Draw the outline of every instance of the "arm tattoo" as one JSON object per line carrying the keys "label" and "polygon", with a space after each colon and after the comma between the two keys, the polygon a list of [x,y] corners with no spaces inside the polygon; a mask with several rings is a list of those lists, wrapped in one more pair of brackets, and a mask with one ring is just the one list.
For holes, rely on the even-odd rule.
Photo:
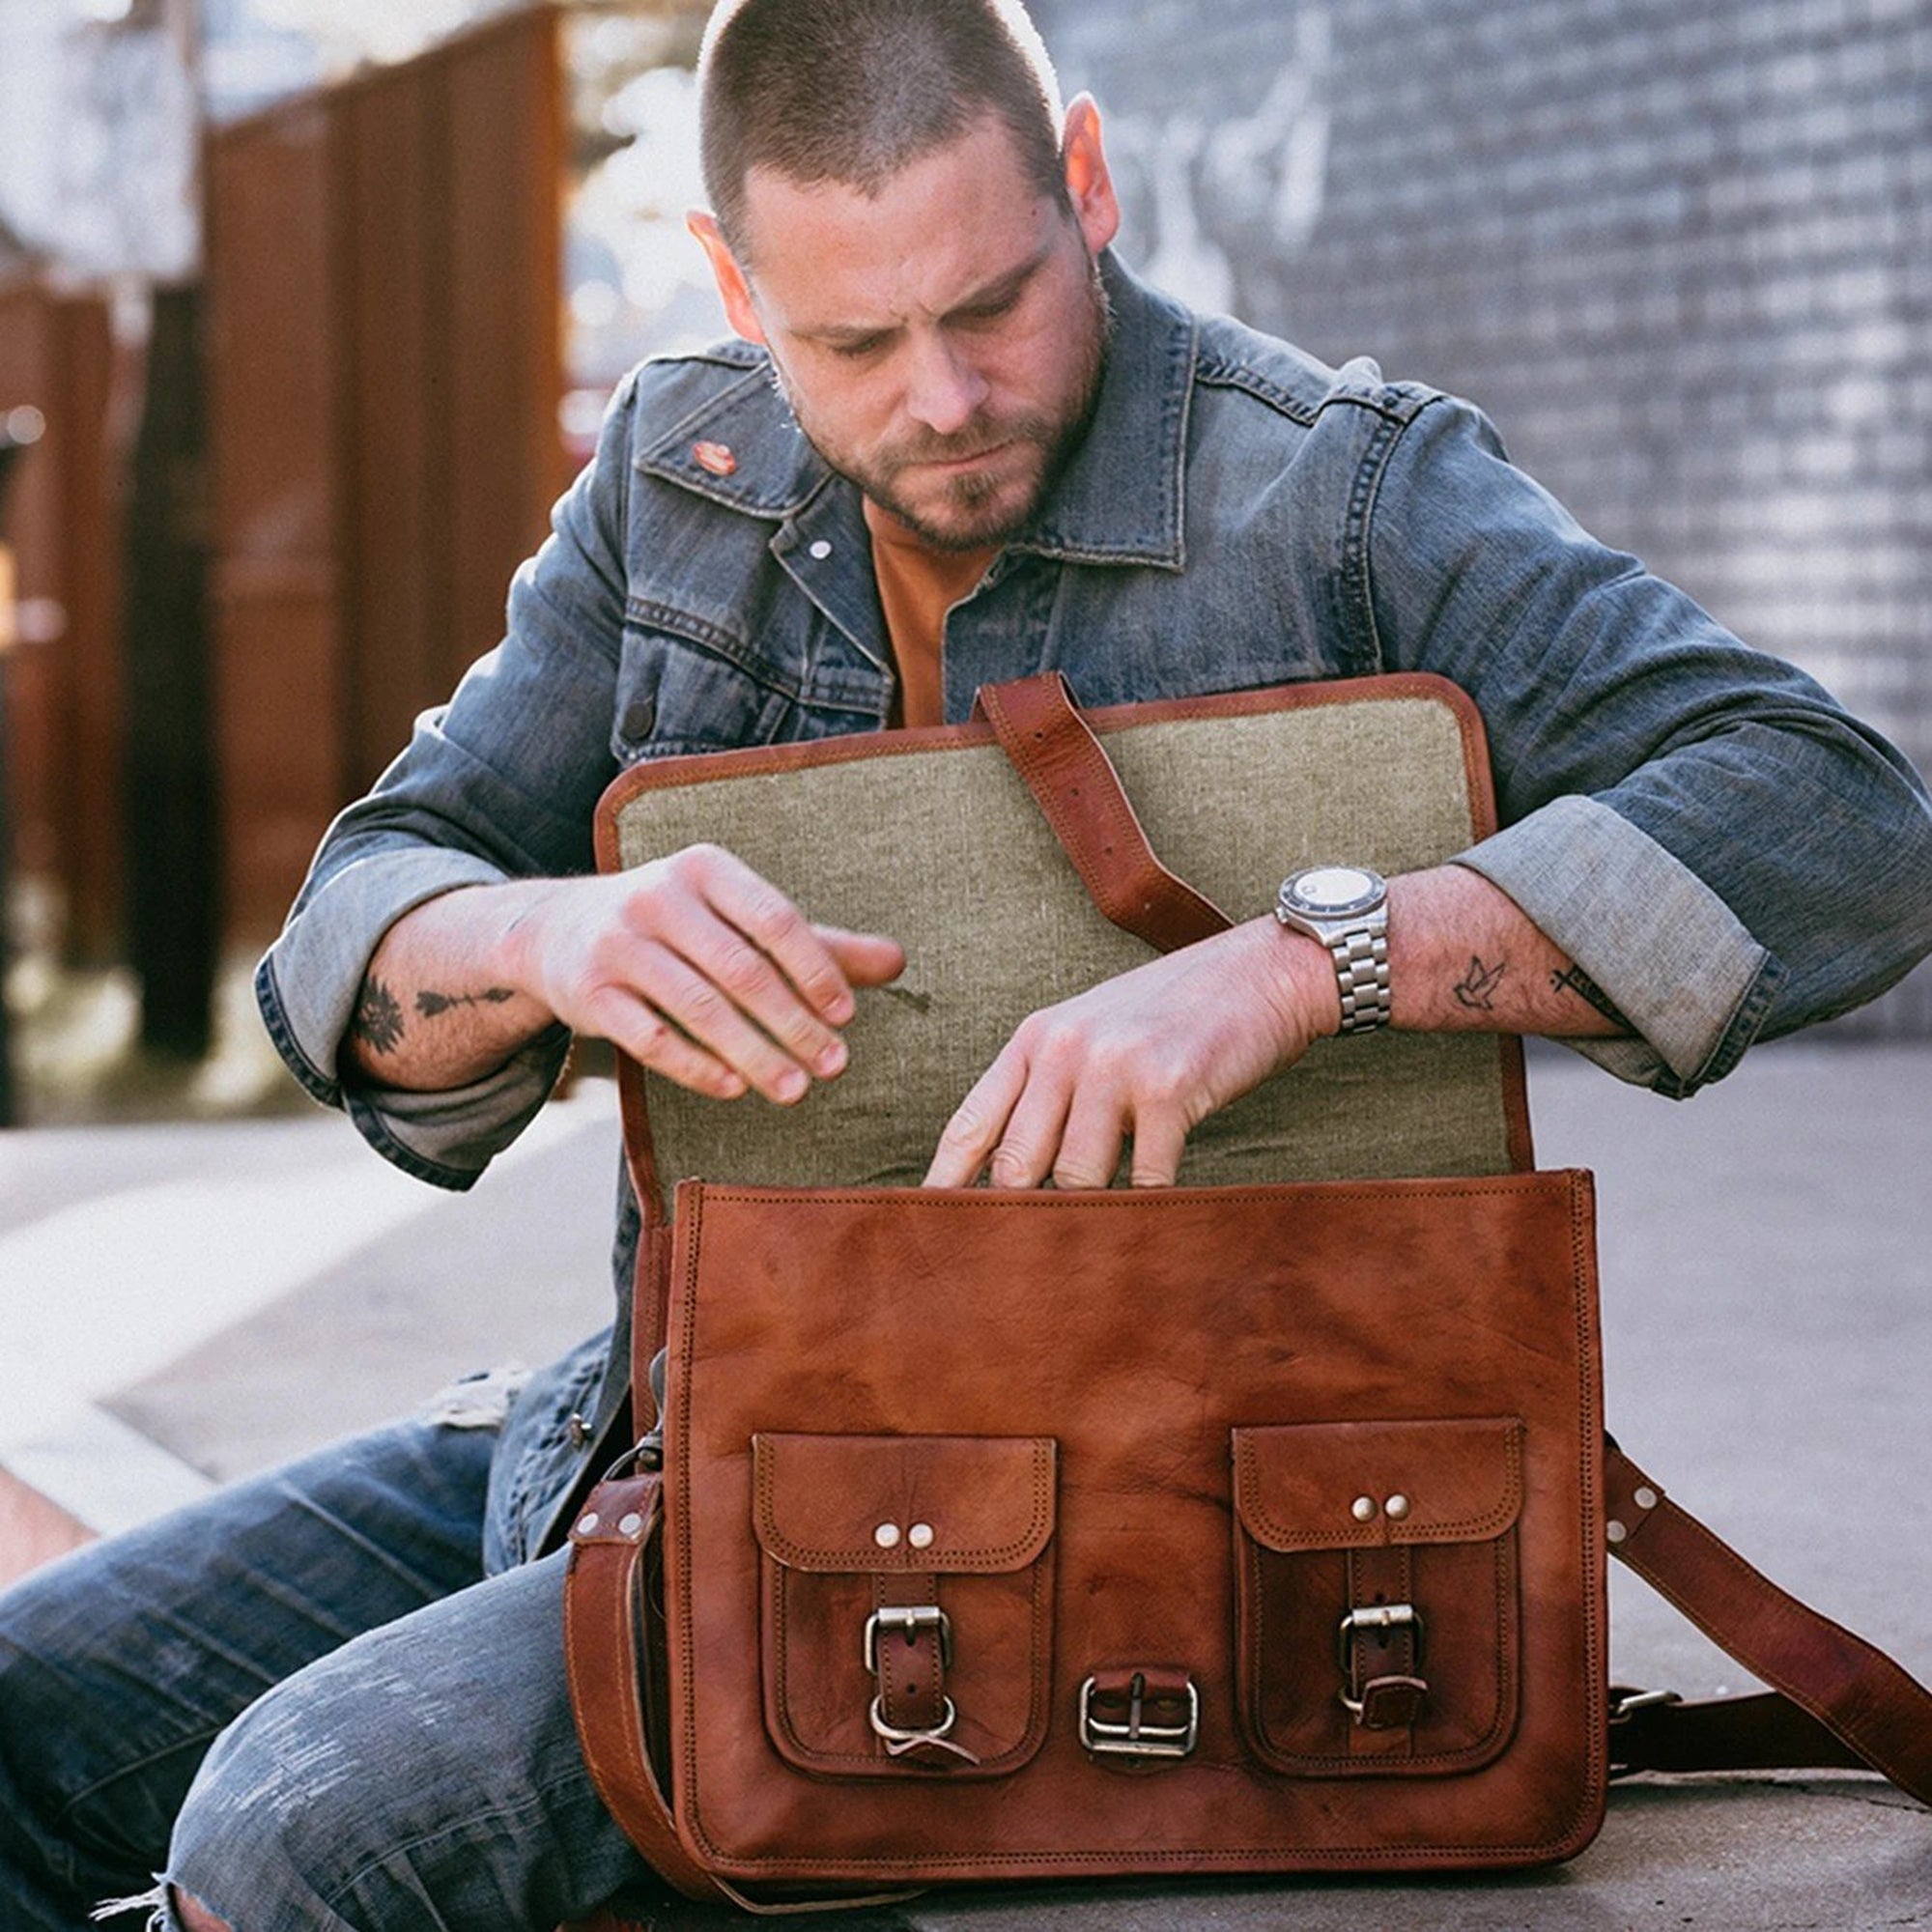
{"label": "arm tattoo", "polygon": [[1551,973],[1551,988],[1575,993],[1625,1033],[1634,1035],[1635,1030],[1628,1019],[1608,997],[1579,967],[1573,964],[1565,969]]}
{"label": "arm tattoo", "polygon": [[1484,964],[1480,957],[1472,954],[1466,974],[1452,989],[1456,1001],[1465,1009],[1489,1012],[1493,1010],[1492,994],[1507,971],[1507,961],[1500,961],[1492,967]]}
{"label": "arm tattoo", "polygon": [[367,1044],[374,1053],[382,1054],[391,1052],[402,1038],[404,1028],[403,1009],[389,987],[372,975],[363,980],[350,1029],[352,1036]]}
{"label": "arm tattoo", "polygon": [[424,989],[417,993],[414,1004],[418,1014],[424,1017],[435,1017],[457,1007],[500,1004],[514,998],[514,990],[504,987],[492,987],[476,993],[463,994],[447,994]]}

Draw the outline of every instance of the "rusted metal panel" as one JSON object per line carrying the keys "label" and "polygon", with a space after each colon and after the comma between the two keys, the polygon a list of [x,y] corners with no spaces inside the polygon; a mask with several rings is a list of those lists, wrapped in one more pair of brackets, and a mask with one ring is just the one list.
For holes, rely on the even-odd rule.
{"label": "rusted metal panel", "polygon": [[119,925],[120,802],[115,781],[121,746],[124,683],[119,639],[119,541],[109,428],[114,352],[107,304],[96,297],[61,295],[25,281],[0,291],[0,413],[25,405],[45,417],[44,437],[22,455],[9,497],[5,535],[15,553],[19,596],[60,628],[54,638],[22,643],[10,664],[10,718],[5,773],[14,846],[20,872],[54,886],[61,917],[60,941],[71,957],[99,960],[112,952]]}
{"label": "rusted metal panel", "polygon": [[446,261],[446,125],[440,86],[419,71],[404,69],[346,94],[340,103],[342,171],[337,179],[353,379],[344,395],[346,508],[343,547],[348,657],[347,776],[355,786],[369,783],[402,743],[414,714],[438,693],[449,577],[442,359],[450,324]]}
{"label": "rusted metal panel", "polygon": [[[14,554],[16,595],[22,600],[55,598],[61,582],[58,466],[65,441],[49,409],[57,385],[52,303],[41,290],[24,285],[0,295],[0,411],[28,406],[49,417],[49,433],[20,456],[7,494],[5,535]],[[8,786],[7,808],[0,822],[12,826],[14,855],[21,874],[52,875],[56,861],[58,696],[53,665],[45,648],[20,647],[12,651],[8,664],[8,741],[0,782]]]}
{"label": "rusted metal panel", "polygon": [[60,416],[70,427],[71,459],[61,470],[65,630],[55,660],[62,692],[61,791],[57,832],[60,872],[66,892],[66,951],[71,959],[97,963],[114,956],[120,937],[124,838],[118,774],[128,726],[122,600],[122,526],[114,476],[119,454],[111,409],[121,378],[107,301],[85,297],[60,300],[58,308],[62,375]]}
{"label": "rusted metal panel", "polygon": [[339,709],[336,607],[327,580],[294,571],[275,577],[217,573],[213,594],[220,626],[221,673],[215,694],[214,724],[222,758],[222,837],[226,851],[226,916],[230,928],[250,934],[277,928],[326,823],[340,804],[339,741],[327,723]]}
{"label": "rusted metal panel", "polygon": [[560,303],[563,88],[555,10],[541,8],[492,22],[415,60],[235,126],[214,136],[207,168],[216,489],[216,604],[228,915],[232,938],[272,931],[332,810],[370,781],[402,743],[414,714],[445,695],[465,664],[497,639],[508,576],[544,534],[550,503],[567,479],[556,408],[562,390]]}
{"label": "rusted metal panel", "polygon": [[215,566],[212,585],[224,905],[230,928],[248,933],[274,929],[318,836],[342,799],[344,701],[339,571],[338,371],[340,278],[333,256],[330,189],[332,121],[326,103],[309,99],[213,135],[207,155],[210,414]]}
{"label": "rusted metal panel", "polygon": [[560,313],[562,83],[555,23],[539,14],[479,43],[470,57],[448,68],[451,184],[449,263],[452,314],[449,406],[453,588],[443,668],[450,676],[500,636],[508,575],[544,536],[549,509],[566,479],[557,408],[562,389]]}

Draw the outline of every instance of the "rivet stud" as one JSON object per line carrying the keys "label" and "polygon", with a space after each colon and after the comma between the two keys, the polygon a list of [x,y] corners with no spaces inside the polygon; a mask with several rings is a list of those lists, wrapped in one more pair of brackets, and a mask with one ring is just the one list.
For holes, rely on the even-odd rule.
{"label": "rivet stud", "polygon": [[576,1533],[582,1536],[593,1535],[600,1527],[600,1519],[596,1513],[590,1512],[582,1517],[576,1524]]}
{"label": "rivet stud", "polygon": [[1385,1513],[1391,1520],[1400,1521],[1406,1519],[1410,1513],[1411,1507],[1410,1501],[1405,1494],[1397,1493],[1388,1497],[1384,1505]]}
{"label": "rivet stud", "polygon": [[935,1532],[931,1524],[923,1521],[912,1524],[907,1533],[907,1541],[913,1548],[923,1549],[930,1547],[934,1540]]}
{"label": "rivet stud", "polygon": [[1357,1497],[1351,1506],[1351,1514],[1357,1521],[1366,1522],[1373,1520],[1378,1513],[1378,1505],[1372,1497],[1365,1495]]}
{"label": "rivet stud", "polygon": [[1655,1508],[1659,1499],[1656,1492],[1646,1486],[1635,1489],[1633,1499],[1638,1507],[1646,1511]]}
{"label": "rivet stud", "polygon": [[1621,1520],[1611,1520],[1606,1526],[1606,1538],[1611,1545],[1618,1545],[1626,1540],[1628,1533],[1626,1525]]}
{"label": "rivet stud", "polygon": [[901,1540],[902,1532],[899,1525],[889,1521],[880,1523],[873,1532],[875,1544],[882,1548],[892,1548],[896,1547]]}

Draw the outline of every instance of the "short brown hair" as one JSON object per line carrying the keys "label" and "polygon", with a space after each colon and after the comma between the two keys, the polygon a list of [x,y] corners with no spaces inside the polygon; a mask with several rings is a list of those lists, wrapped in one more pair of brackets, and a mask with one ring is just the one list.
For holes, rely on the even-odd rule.
{"label": "short brown hair", "polygon": [[1059,87],[1043,44],[1018,0],[722,0],[707,29],[699,69],[702,171],[713,211],[732,252],[745,260],[745,184],[753,167],[767,167],[803,185],[835,181],[873,194],[909,163],[964,135],[990,113],[1006,123],[1027,172],[1042,193],[1067,204],[1061,156]]}

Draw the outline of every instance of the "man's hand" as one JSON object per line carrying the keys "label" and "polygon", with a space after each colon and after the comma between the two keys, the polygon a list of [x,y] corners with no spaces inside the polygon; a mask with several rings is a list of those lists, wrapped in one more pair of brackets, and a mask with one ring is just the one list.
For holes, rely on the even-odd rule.
{"label": "man's hand", "polygon": [[853,986],[883,984],[903,970],[903,951],[891,939],[813,924],[777,889],[725,850],[701,844],[619,874],[460,889],[418,907],[389,929],[370,965],[361,1008],[348,1041],[357,1068],[382,1084],[433,1091],[465,1084],[490,1071],[552,1020],[611,1041],[636,1060],[686,1087],[726,1099],[753,1090],[778,1102],[797,1101],[815,1078],[833,1078],[846,1064],[840,1029],[854,1013]]}
{"label": "man's hand", "polygon": [[1061,1188],[1105,1187],[1118,1168],[1124,1140],[1132,1139],[1131,1179],[1135,1186],[1165,1186],[1175,1180],[1187,1134],[1207,1116],[1301,1057],[1313,1039],[1339,1028],[1339,998],[1334,968],[1322,948],[1266,917],[1165,955],[1028,1018],[964,1100],[944,1131],[924,1185],[965,1187],[988,1170],[994,1186],[1015,1188],[1040,1186],[1049,1175]]}
{"label": "man's hand", "polygon": [[[1173,1183],[1188,1134],[1202,1119],[1301,1057],[1315,1037],[1340,1030],[1340,1000],[1335,967],[1324,948],[1269,916],[1174,952],[1027,1019],[950,1121],[924,1181],[929,1186],[971,1185],[984,1171],[996,1186],[1094,1187],[1111,1183],[1125,1138],[1133,1140],[1130,1179],[1137,1187]],[[1628,1034],[1630,1024],[1602,991],[1503,893],[1474,871],[1453,864],[1391,880],[1388,933],[1394,1026],[1409,1030],[1501,1032],[1580,1037]]]}

